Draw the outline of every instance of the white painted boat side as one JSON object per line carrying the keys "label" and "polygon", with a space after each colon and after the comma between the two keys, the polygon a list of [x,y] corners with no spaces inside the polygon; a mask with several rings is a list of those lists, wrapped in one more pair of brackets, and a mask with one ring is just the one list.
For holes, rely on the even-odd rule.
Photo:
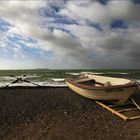
{"label": "white painted boat side", "polygon": [[70,89],[71,89],[75,92],[82,96],[83,96],[87,98],[101,100],[119,100],[121,104],[123,102],[124,102],[132,95],[136,92],[137,88],[138,87],[133,87],[123,88],[123,90],[121,91],[115,91],[113,90],[112,92],[108,92],[104,89],[100,90],[102,89],[99,90],[95,89],[96,90],[92,89],[86,89],[79,87],[76,86],[66,81],[66,82]]}

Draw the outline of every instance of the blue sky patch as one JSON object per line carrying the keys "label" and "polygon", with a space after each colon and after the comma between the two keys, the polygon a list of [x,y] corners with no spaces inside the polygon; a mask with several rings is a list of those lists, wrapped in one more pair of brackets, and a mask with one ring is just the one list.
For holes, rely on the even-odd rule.
{"label": "blue sky patch", "polygon": [[96,0],[99,2],[104,5],[106,5],[108,2],[109,1],[111,0]]}
{"label": "blue sky patch", "polygon": [[52,5],[50,6],[53,11],[58,12],[60,11],[61,7],[56,5]]}
{"label": "blue sky patch", "polygon": [[113,20],[110,26],[112,27],[110,28],[120,28],[127,29],[128,27],[128,26],[127,22],[126,22],[122,20]]}
{"label": "blue sky patch", "polygon": [[14,36],[9,36],[7,37],[9,41],[17,43],[21,41],[24,41],[26,43],[37,43],[37,41],[36,40],[29,37],[23,37],[22,35],[14,34],[12,35]]}
{"label": "blue sky patch", "polygon": [[132,2],[136,4],[140,4],[140,0],[131,0]]}
{"label": "blue sky patch", "polygon": [[102,31],[103,30],[100,24],[99,23],[95,23],[91,21],[87,20],[86,19],[86,23],[87,25],[92,27],[100,31]]}
{"label": "blue sky patch", "polygon": [[65,16],[60,15],[57,13],[59,10],[59,8],[54,6],[53,5],[53,9],[52,7],[50,8],[43,8],[39,10],[39,14],[44,17],[47,18],[49,17],[50,19],[50,17],[55,19],[54,20],[50,22],[46,22],[49,23],[62,24],[66,24],[71,25],[69,24],[74,24],[78,25],[78,22],[76,20],[69,18]]}
{"label": "blue sky patch", "polygon": [[71,33],[73,32],[70,32],[70,31],[63,28],[50,27],[47,28],[52,32],[55,30],[60,30],[67,33],[68,34],[72,37],[76,37]]}
{"label": "blue sky patch", "polygon": [[48,17],[59,18],[63,17],[58,14],[56,9],[49,7],[51,8],[43,8],[39,9],[39,14],[42,16],[47,18]]}
{"label": "blue sky patch", "polygon": [[22,45],[22,49],[28,57],[33,58],[42,58],[43,56],[43,59],[48,59],[52,57],[53,55],[54,54],[50,51],[45,51],[39,48],[29,47],[25,45],[27,44],[20,44],[21,47]]}
{"label": "blue sky patch", "polygon": [[0,20],[0,31],[4,31],[2,32],[7,31],[8,31],[11,25],[7,22],[1,19]]}
{"label": "blue sky patch", "polygon": [[[15,47],[12,42],[8,41],[4,43],[3,41],[4,47],[1,48],[0,53],[0,57],[2,58],[11,59],[9,60],[13,59],[13,55],[15,54],[13,49],[15,48]],[[9,46],[10,46],[10,47],[9,48]]]}
{"label": "blue sky patch", "polygon": [[48,23],[50,23],[63,24],[68,24],[69,25],[74,24],[78,25],[78,22],[75,20],[65,17],[63,17],[59,18],[61,17],[54,19],[54,21]]}
{"label": "blue sky patch", "polygon": [[[35,58],[47,60],[53,57],[53,53],[51,51],[47,51],[40,48],[39,47],[37,48],[33,47],[36,45],[37,41],[32,39],[33,38],[23,38],[22,40],[22,36],[18,35],[14,35],[16,36],[8,37],[7,36],[8,41],[6,42],[5,43],[5,47],[2,48],[0,52],[0,56],[4,58],[17,59],[13,57],[15,56],[13,55],[17,55],[18,56],[18,58],[22,59],[24,58],[20,57],[20,53],[16,52],[18,53],[16,54],[17,53],[13,50],[17,48],[19,48],[19,52],[21,52],[21,54],[22,54],[26,57],[25,59],[29,58],[32,59],[37,59]],[[32,46],[28,46],[28,43],[31,43]]]}

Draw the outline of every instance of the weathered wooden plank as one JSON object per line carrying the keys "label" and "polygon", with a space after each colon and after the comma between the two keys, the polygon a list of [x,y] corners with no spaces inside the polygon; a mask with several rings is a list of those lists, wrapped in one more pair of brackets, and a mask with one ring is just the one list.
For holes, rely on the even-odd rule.
{"label": "weathered wooden plank", "polygon": [[140,106],[133,100],[135,99],[131,99],[131,100],[136,107],[140,110]]}
{"label": "weathered wooden plank", "polygon": [[121,113],[122,112],[130,111],[135,110],[139,110],[136,108],[126,108],[128,109],[117,110],[117,112]]}
{"label": "weathered wooden plank", "polygon": [[104,108],[108,110],[114,114],[115,114],[124,120],[128,120],[128,117],[120,113],[113,109],[102,103],[98,101],[95,101],[95,102]]}
{"label": "weathered wooden plank", "polygon": [[140,115],[136,116],[130,117],[127,119],[131,120],[138,119],[140,118]]}
{"label": "weathered wooden plank", "polygon": [[131,103],[129,102],[122,104],[109,105],[108,106],[112,108],[125,106]]}

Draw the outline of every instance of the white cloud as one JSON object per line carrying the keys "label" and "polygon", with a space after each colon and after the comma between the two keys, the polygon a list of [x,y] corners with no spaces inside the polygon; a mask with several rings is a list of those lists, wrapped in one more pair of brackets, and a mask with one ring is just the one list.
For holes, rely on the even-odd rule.
{"label": "white cloud", "polygon": [[59,13],[66,16],[76,19],[82,19],[80,20],[88,19],[98,23],[104,24],[105,23],[109,23],[114,19],[119,19],[126,20],[131,22],[132,21],[139,21],[140,19],[140,14],[139,16],[140,9],[140,5],[132,3],[132,1],[128,0],[112,0],[108,2],[107,5],[103,5],[100,3],[96,1],[91,1],[86,4],[87,5],[82,5],[80,6],[77,2],[73,1],[69,1],[64,9],[62,9]]}
{"label": "white cloud", "polygon": [[[0,1],[0,17],[7,21],[12,25],[8,32],[3,36],[11,36],[14,34],[19,34],[26,38],[26,37],[30,37],[37,40],[37,43],[25,43],[28,47],[36,48],[40,48],[46,51],[50,51],[54,54],[49,61],[43,60],[39,63],[35,64],[41,67],[44,66],[64,68],[65,67],[74,67],[78,68],[82,67],[93,68],[97,68],[120,67],[126,65],[126,67],[132,67],[132,63],[135,68],[140,66],[139,59],[140,61],[139,53],[140,33],[140,23],[139,25],[140,17],[140,5],[132,3],[131,1],[114,0],[108,2],[106,6],[96,1],[68,1],[65,5],[63,1],[56,1],[54,4],[62,8],[58,11],[59,16],[65,16],[72,19],[76,20],[79,24],[65,24],[49,23],[47,22],[52,21],[57,17],[48,17],[40,16],[39,11],[40,8],[49,8],[52,2],[48,1],[7,1]],[[111,29],[110,26],[111,21],[115,19],[124,20],[128,23],[128,29]],[[101,23],[102,31],[88,25],[86,20],[96,23]],[[13,48],[15,52],[14,56],[16,57],[23,54],[23,57],[26,58],[25,54],[21,51],[23,49]],[[48,27],[55,27],[52,32],[48,30]],[[113,63],[120,61],[120,64]],[[70,33],[66,32],[65,30],[69,31]],[[59,30],[62,28],[63,30]]]}

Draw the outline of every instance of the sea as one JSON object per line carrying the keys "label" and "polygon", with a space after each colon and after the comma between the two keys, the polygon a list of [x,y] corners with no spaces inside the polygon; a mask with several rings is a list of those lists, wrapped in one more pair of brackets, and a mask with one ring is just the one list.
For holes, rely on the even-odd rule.
{"label": "sea", "polygon": [[127,78],[135,80],[140,83],[140,69],[134,70],[124,69],[126,70],[120,69],[113,69],[97,70],[87,69],[89,70],[81,69],[44,69],[32,69],[28,70],[0,70],[0,85],[1,87],[12,84],[12,82],[16,80],[18,78],[22,78],[33,83],[35,83],[39,85],[55,86],[66,86],[65,82],[65,78],[72,77],[76,77],[82,72],[91,72],[94,74],[106,76],[111,76],[116,77]]}

